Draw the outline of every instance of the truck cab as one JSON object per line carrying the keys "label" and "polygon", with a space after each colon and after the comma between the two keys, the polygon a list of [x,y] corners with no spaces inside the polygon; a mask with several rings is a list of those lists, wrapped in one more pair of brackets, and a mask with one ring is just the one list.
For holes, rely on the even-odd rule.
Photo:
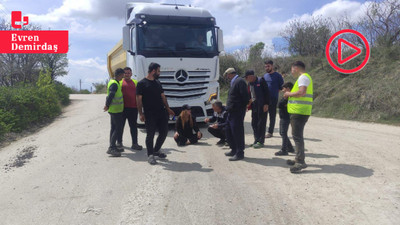
{"label": "truck cab", "polygon": [[108,68],[111,78],[116,68],[131,67],[134,79],[141,80],[147,75],[148,66],[152,61],[161,65],[161,74],[159,80],[162,85],[170,106],[177,116],[180,112],[183,104],[189,104],[192,108],[192,113],[199,122],[212,115],[211,100],[219,98],[219,55],[223,48],[222,30],[217,27],[215,18],[206,10],[190,6],[165,4],[145,3],[127,3],[126,14],[126,23],[123,29],[123,39],[108,53]]}

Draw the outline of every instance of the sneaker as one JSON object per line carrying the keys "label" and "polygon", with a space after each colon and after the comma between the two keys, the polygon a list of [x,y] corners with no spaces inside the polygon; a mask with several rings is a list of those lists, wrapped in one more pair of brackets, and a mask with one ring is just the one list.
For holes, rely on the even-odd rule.
{"label": "sneaker", "polygon": [[253,147],[257,142],[253,142],[255,143],[249,145],[249,147]]}
{"label": "sneaker", "polygon": [[117,142],[116,146],[120,148],[124,147],[123,146],[122,142]]}
{"label": "sneaker", "polygon": [[273,134],[269,133],[265,136],[265,138],[269,138],[273,137]]}
{"label": "sneaker", "polygon": [[244,159],[244,155],[238,156],[237,154],[232,157],[228,159],[230,160],[228,161],[238,161]]}
{"label": "sneaker", "polygon": [[148,163],[152,165],[155,165],[157,162],[154,156],[155,155],[150,155],[148,158]]}
{"label": "sneaker", "polygon": [[297,173],[301,171],[303,169],[307,168],[307,165],[304,163],[296,163],[291,167],[290,168],[290,172],[293,173]]}
{"label": "sneaker", "polygon": [[163,153],[158,151],[159,152],[155,152],[153,153],[155,157],[156,156],[163,159],[167,157],[167,155]]}
{"label": "sneaker", "polygon": [[295,163],[295,160],[288,160],[286,161],[287,165],[293,166],[294,164],[295,166],[296,161]]}
{"label": "sneaker", "polygon": [[131,149],[135,150],[139,150],[139,151],[143,149],[143,147],[142,146],[137,144],[133,144],[131,147]]}
{"label": "sneaker", "polygon": [[276,156],[281,156],[288,155],[288,152],[283,150],[281,150],[275,153]]}
{"label": "sneaker", "polygon": [[116,147],[109,147],[107,153],[108,154],[109,154],[114,157],[120,157],[121,155],[120,151],[119,153]]}
{"label": "sneaker", "polygon": [[263,144],[259,142],[258,142],[251,147],[253,147],[257,149],[260,148],[264,147],[264,144]]}
{"label": "sneaker", "polygon": [[234,156],[235,154],[231,151],[223,153],[227,156]]}
{"label": "sneaker", "polygon": [[225,145],[226,141],[222,139],[221,139],[215,144],[217,145],[221,145],[221,146]]}

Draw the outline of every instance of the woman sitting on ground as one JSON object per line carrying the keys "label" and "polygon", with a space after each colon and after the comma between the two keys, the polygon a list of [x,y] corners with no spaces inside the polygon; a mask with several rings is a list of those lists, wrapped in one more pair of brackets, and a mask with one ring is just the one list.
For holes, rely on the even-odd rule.
{"label": "woman sitting on ground", "polygon": [[[185,104],[182,108],[182,111],[179,116],[176,122],[176,131],[174,135],[174,138],[178,145],[179,146],[183,146],[187,144],[194,144],[198,142],[198,140],[202,138],[202,134],[199,129],[196,123],[196,119],[191,115],[191,109],[189,105]],[[195,133],[192,132],[194,131]]]}

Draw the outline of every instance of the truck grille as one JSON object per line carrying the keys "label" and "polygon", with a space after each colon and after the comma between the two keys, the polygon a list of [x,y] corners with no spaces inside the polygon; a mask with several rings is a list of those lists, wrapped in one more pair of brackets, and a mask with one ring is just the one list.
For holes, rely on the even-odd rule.
{"label": "truck grille", "polygon": [[[163,87],[165,95],[169,100],[182,101],[194,99],[198,98],[206,94],[209,84],[211,76],[211,71],[186,71],[181,70],[177,71],[161,71],[159,79]],[[178,75],[182,75],[180,79]],[[186,75],[187,77],[183,76]],[[178,81],[183,80],[185,81]]]}
{"label": "truck grille", "polygon": [[[198,106],[196,106],[191,108],[191,114],[195,117],[202,117],[204,116],[204,112],[202,108]],[[177,118],[178,115],[179,116],[182,110],[182,108],[180,107],[172,107],[171,109],[173,110]]]}

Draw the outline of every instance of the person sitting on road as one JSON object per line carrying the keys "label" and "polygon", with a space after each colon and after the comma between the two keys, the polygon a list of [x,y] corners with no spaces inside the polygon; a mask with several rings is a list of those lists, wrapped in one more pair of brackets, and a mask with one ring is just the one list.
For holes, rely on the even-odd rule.
{"label": "person sitting on road", "polygon": [[212,107],[214,111],[213,117],[211,118],[207,118],[203,121],[206,123],[213,123],[208,128],[208,132],[212,134],[214,136],[221,139],[215,144],[220,145],[225,145],[226,141],[226,130],[225,130],[228,114],[226,111],[224,106],[223,106],[221,101],[215,101],[212,105]]}
{"label": "person sitting on road", "polygon": [[[174,138],[178,145],[179,146],[183,146],[189,144],[194,144],[198,142],[198,140],[202,138],[202,134],[199,129],[196,123],[196,119],[191,114],[191,107],[186,104],[182,106],[182,111],[177,119],[176,124],[176,131],[174,135]],[[195,133],[192,132],[194,131]]]}

